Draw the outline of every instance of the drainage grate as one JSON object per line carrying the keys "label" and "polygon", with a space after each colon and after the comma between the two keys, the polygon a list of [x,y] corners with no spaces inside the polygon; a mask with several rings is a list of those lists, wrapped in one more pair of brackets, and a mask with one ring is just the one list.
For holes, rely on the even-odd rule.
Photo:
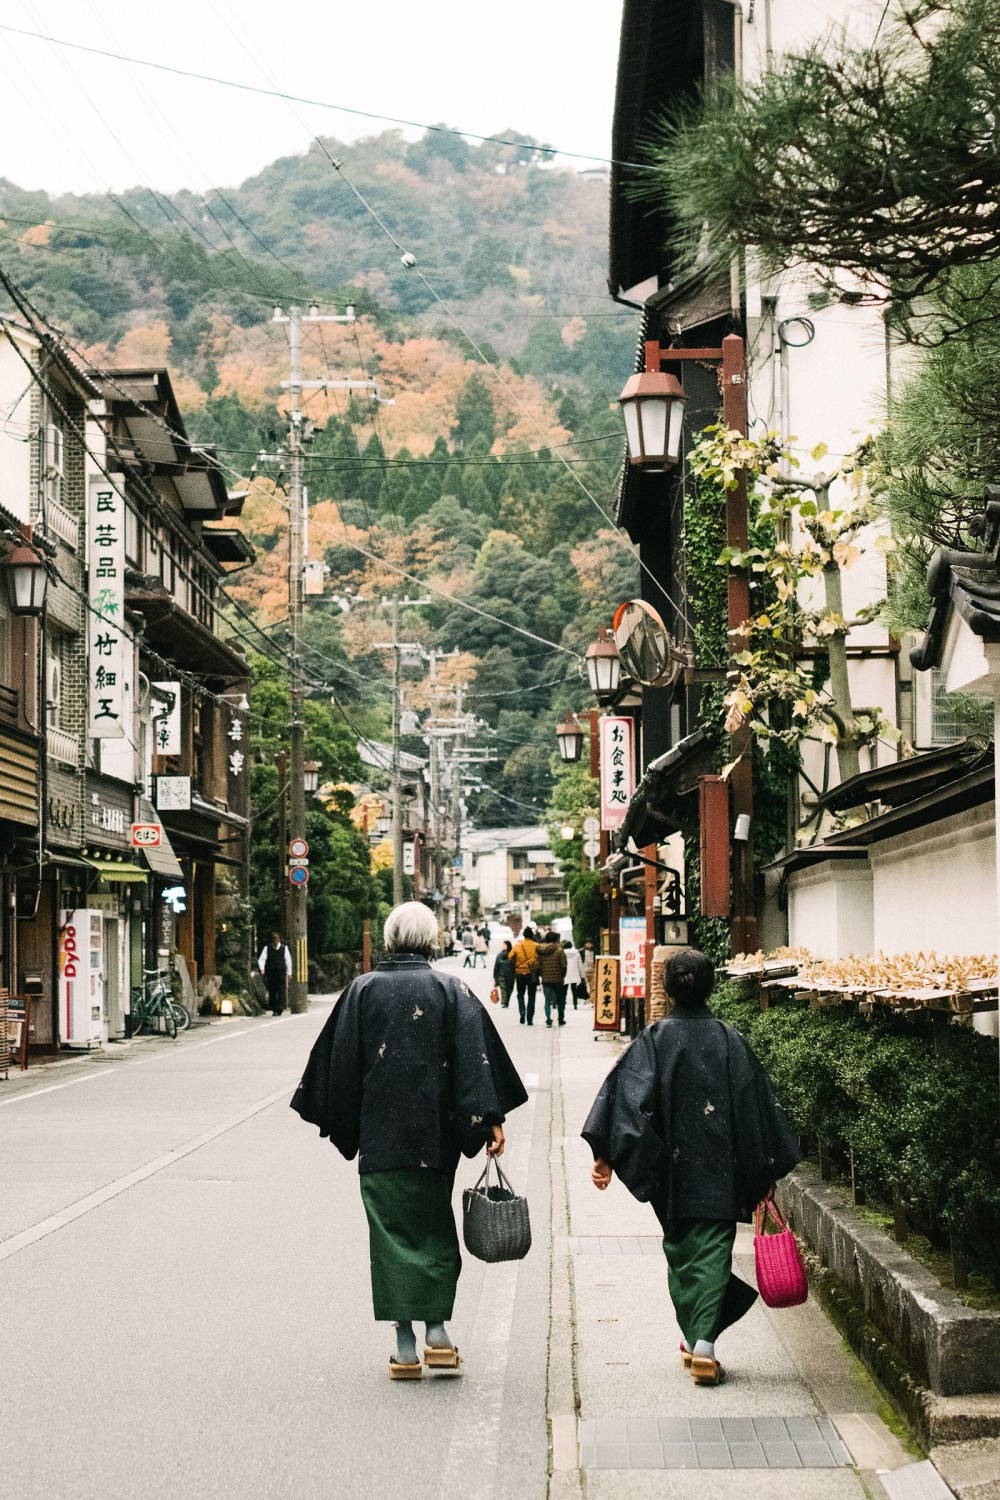
{"label": "drainage grate", "polygon": [[588,1256],[657,1256],[663,1258],[662,1238],[658,1236],[571,1236],[569,1240],[570,1249],[572,1253]]}
{"label": "drainage grate", "polygon": [[580,1467],[602,1469],[776,1469],[844,1467],[852,1462],[830,1419],[810,1417],[700,1418],[654,1418],[598,1419],[579,1422]]}

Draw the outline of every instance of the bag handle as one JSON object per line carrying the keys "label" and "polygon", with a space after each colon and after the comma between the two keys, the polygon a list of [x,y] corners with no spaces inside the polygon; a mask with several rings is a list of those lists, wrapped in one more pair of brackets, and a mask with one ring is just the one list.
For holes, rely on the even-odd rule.
{"label": "bag handle", "polygon": [[513,1194],[514,1190],[505,1175],[496,1156],[488,1153],[485,1166],[473,1189],[475,1193],[482,1189],[488,1192],[490,1185],[490,1174],[491,1168],[495,1170],[498,1186],[505,1189]]}
{"label": "bag handle", "polygon": [[779,1230],[783,1232],[787,1230],[787,1225],[773,1200],[765,1197],[759,1204],[756,1211],[755,1233],[759,1236],[765,1234],[768,1215],[772,1217]]}

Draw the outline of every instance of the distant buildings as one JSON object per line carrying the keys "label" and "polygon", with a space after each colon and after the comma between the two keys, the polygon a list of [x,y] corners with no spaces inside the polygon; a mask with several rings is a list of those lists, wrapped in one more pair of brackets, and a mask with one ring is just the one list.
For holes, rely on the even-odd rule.
{"label": "distant buildings", "polygon": [[529,827],[468,831],[462,837],[462,861],[463,915],[470,915],[474,894],[478,899],[478,911],[485,915],[512,916],[538,920],[547,914],[567,910],[568,900],[560,866],[548,845],[549,835],[545,827]]}

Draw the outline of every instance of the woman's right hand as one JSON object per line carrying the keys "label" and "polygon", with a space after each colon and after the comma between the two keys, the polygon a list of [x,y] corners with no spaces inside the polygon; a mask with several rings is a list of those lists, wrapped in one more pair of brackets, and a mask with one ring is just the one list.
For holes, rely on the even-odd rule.
{"label": "woman's right hand", "polygon": [[605,1191],[610,1184],[613,1174],[613,1168],[601,1158],[597,1158],[594,1163],[591,1174],[593,1185],[601,1191]]}

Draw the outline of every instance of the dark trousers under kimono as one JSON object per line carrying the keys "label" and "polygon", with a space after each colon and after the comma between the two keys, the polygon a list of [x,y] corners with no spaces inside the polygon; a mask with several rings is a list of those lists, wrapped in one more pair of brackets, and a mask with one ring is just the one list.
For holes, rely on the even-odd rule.
{"label": "dark trousers under kimono", "polygon": [[371,1281],[375,1320],[443,1323],[451,1319],[461,1265],[461,1257],[452,1201],[455,1169],[402,1168],[361,1174],[361,1193],[369,1226]]}
{"label": "dark trousers under kimono", "polygon": [[657,1210],[663,1230],[663,1246],[668,1264],[668,1286],[678,1323],[685,1340],[691,1349],[700,1340],[713,1343],[722,1332],[746,1313],[757,1298],[757,1292],[732,1272],[732,1254],[736,1231],[735,1221],[702,1219],[667,1219]]}
{"label": "dark trousers under kimono", "polygon": [[538,978],[537,974],[517,975],[516,976],[516,988],[520,1020],[533,1025]]}

